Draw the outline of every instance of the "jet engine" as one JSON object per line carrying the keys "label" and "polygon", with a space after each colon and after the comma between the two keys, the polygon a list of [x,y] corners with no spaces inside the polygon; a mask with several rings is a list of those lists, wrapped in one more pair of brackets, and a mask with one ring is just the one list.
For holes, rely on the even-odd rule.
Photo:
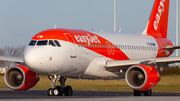
{"label": "jet engine", "polygon": [[32,71],[28,68],[25,66],[20,65],[16,65],[14,66],[13,66],[7,70],[4,76],[4,79],[7,86],[12,89],[18,91],[28,90],[29,89],[36,85],[36,84],[39,80],[39,78],[38,74]]}
{"label": "jet engine", "polygon": [[130,67],[127,71],[125,75],[125,79],[127,83],[132,89],[140,91],[146,91],[150,89],[156,85],[160,80],[160,76],[158,71],[154,68],[156,67],[144,65],[138,64],[139,65],[134,65]]}

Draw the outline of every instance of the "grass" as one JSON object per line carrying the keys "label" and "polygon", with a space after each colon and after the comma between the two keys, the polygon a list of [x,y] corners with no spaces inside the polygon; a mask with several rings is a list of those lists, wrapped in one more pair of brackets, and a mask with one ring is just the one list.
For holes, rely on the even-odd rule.
{"label": "grass", "polygon": [[[132,90],[126,83],[124,79],[118,81],[118,80],[85,80],[67,79],[66,84],[67,85],[71,85],[74,91],[75,90],[90,90],[111,91],[132,91]],[[161,80],[153,89],[153,91],[162,92],[180,92],[180,76],[176,76],[178,75],[174,76],[163,76],[162,75]],[[51,87],[51,82],[48,78],[47,76],[40,75],[40,80],[35,87],[31,88],[34,89],[47,89]],[[8,88],[4,82],[3,76],[0,76],[0,88],[2,89],[6,89]]]}
{"label": "grass", "polygon": [[165,76],[168,75],[180,75],[180,67],[178,66],[179,67],[175,66],[170,66],[170,68],[169,69],[165,68],[164,69],[162,73],[161,71],[161,75]]}
{"label": "grass", "polygon": [[180,77],[179,75],[172,75],[170,76],[161,76],[161,80],[160,81],[153,89],[153,91],[157,91],[155,90],[162,92],[180,92],[180,79],[179,81]]}

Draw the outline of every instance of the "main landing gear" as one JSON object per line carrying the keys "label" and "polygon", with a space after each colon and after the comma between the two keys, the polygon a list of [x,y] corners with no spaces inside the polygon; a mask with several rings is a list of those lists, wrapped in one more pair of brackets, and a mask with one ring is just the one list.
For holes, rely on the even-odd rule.
{"label": "main landing gear", "polygon": [[151,96],[152,94],[152,90],[150,89],[151,90],[144,91],[140,91],[134,90],[133,94],[134,92],[134,96],[141,96],[143,92],[144,96]]}
{"label": "main landing gear", "polygon": [[[66,86],[65,88],[65,82],[67,78],[67,77],[56,75],[52,76],[48,76],[51,81],[52,79],[52,85],[51,83],[52,87],[53,88],[49,88],[47,91],[47,95],[50,96],[62,96],[64,94],[66,96],[72,96],[73,94],[73,90],[71,86]],[[56,81],[59,81],[61,85],[62,86],[56,86]]]}

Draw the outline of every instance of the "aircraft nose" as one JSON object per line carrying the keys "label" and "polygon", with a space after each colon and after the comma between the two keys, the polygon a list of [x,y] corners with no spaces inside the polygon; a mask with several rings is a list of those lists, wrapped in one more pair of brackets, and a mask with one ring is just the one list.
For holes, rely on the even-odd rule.
{"label": "aircraft nose", "polygon": [[[51,48],[47,47],[42,47],[44,46],[40,47],[36,46],[31,47],[33,46],[28,46],[25,51],[24,56],[24,62],[27,67],[31,70],[35,72],[42,73],[40,74],[54,73],[58,70],[62,70],[60,71],[63,72],[61,67],[63,66],[59,65],[61,60],[61,58],[57,57],[60,55],[54,54],[58,52],[54,52]],[[66,68],[67,70],[69,69],[67,68]],[[63,63],[65,60],[64,58],[64,60]]]}
{"label": "aircraft nose", "polygon": [[30,69],[34,70],[37,66],[37,56],[38,54],[36,53],[39,53],[31,48],[27,48],[24,54],[24,61],[27,67]]}

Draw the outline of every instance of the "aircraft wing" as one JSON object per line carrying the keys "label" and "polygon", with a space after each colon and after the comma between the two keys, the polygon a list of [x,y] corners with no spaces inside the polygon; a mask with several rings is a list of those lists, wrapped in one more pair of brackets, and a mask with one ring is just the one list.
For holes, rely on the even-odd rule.
{"label": "aircraft wing", "polygon": [[180,57],[165,57],[163,58],[148,59],[131,60],[122,60],[112,61],[114,60],[107,61],[106,65],[106,69],[112,71],[114,70],[127,69],[131,66],[133,65],[140,64],[148,65],[153,64],[161,64],[159,65],[169,64],[173,63],[180,62]]}
{"label": "aircraft wing", "polygon": [[0,60],[5,61],[14,62],[19,63],[24,62],[23,58],[21,57],[16,57],[4,56],[0,56]]}

